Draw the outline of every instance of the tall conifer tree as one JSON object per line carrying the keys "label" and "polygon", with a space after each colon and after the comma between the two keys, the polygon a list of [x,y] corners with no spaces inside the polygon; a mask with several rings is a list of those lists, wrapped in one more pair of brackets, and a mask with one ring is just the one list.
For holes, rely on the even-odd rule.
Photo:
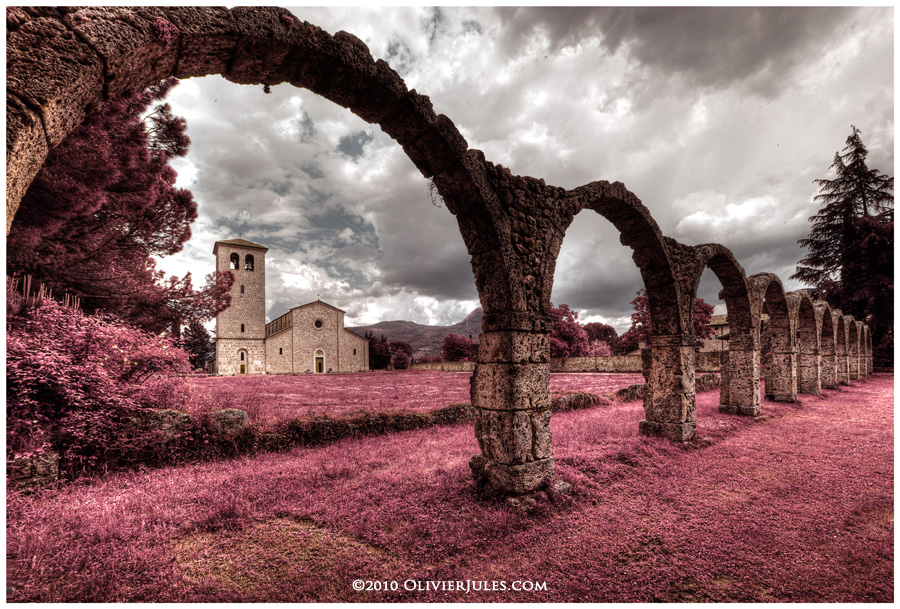
{"label": "tall conifer tree", "polygon": [[891,358],[892,340],[884,342],[885,337],[892,336],[893,314],[893,178],[867,166],[868,151],[861,138],[861,132],[854,125],[842,153],[836,153],[831,168],[835,174],[835,178],[815,180],[821,191],[814,199],[825,205],[810,220],[812,227],[808,238],[798,241],[808,252],[797,267],[797,272],[791,277],[809,284],[815,297],[825,299],[832,306],[860,320],[866,320],[872,329],[874,342],[879,351],[876,355],[882,364]]}

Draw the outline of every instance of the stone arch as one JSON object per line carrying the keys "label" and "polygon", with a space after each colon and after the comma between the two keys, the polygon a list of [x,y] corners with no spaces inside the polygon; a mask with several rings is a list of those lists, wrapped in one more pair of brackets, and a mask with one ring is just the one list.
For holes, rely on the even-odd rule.
{"label": "stone arch", "polygon": [[[694,360],[692,332],[687,332],[682,308],[679,304],[681,298],[666,239],[648,210],[639,199],[621,184],[602,181],[591,183],[569,191],[564,202],[560,204],[566,229],[578,212],[591,209],[610,221],[619,232],[621,243],[632,249],[632,257],[641,274],[648,298],[652,330],[645,356],[644,371],[646,382],[644,397],[645,418],[640,424],[641,434],[658,435],[680,441],[692,440],[696,434],[694,383]],[[543,291],[549,300],[556,260],[562,241],[562,237],[550,246],[552,265],[545,279],[547,286]]]}
{"label": "stone arch", "polygon": [[[392,137],[423,176],[431,179],[456,221],[471,258],[473,273],[485,316],[471,392],[475,413],[475,432],[481,451],[470,464],[477,480],[509,494],[532,491],[553,476],[553,464],[549,425],[549,349],[547,316],[555,262],[566,229],[580,209],[593,208],[613,222],[630,248],[649,291],[654,333],[647,363],[648,387],[642,431],[685,441],[694,437],[693,331],[680,274],[674,272],[672,242],[665,239],[640,201],[619,183],[595,182],[569,192],[538,179],[513,175],[507,168],[488,162],[481,151],[471,149],[449,118],[436,114],[428,97],[411,90],[386,62],[374,60],[363,42],[346,31],[331,35],[279,8],[155,7],[9,8],[7,15],[7,234],[20,200],[50,151],[87,116],[108,101],[119,99],[169,77],[185,78],[218,74],[237,84],[271,85],[286,83],[307,89],[347,109]],[[748,279],[753,335],[764,305],[773,319],[773,357],[781,370],[795,367],[790,324],[781,282],[772,274]],[[768,384],[777,399],[794,399],[795,395],[779,376]]]}
{"label": "stone arch", "polygon": [[820,348],[821,372],[821,385],[823,389],[836,389],[838,385],[838,364],[836,346],[837,328],[832,310],[826,302],[819,301],[814,303],[818,324],[821,329],[819,342]]}
{"label": "stone arch", "polygon": [[754,323],[748,283],[744,270],[727,247],[719,244],[703,244],[691,247],[680,244],[676,245],[669,239],[670,247],[678,250],[679,275],[684,288],[682,309],[689,318],[689,328],[693,333],[693,321],[694,303],[703,271],[709,267],[722,285],[720,296],[726,303],[730,333],[729,348],[721,353],[720,411],[756,417],[760,408],[760,338],[758,324]]}
{"label": "stone arch", "polygon": [[12,9],[8,13],[7,70],[7,232],[23,194],[51,150],[90,113],[108,101],[124,97],[168,77],[186,78],[216,74],[238,84],[274,85],[285,82],[305,88],[343,106],[392,137],[424,177],[431,178],[449,211],[455,215],[469,254],[484,313],[482,341],[472,385],[472,402],[476,409],[476,433],[482,452],[472,462],[476,478],[506,492],[528,492],[553,474],[549,424],[549,352],[545,280],[555,264],[555,244],[575,213],[565,204],[566,189],[546,185],[543,180],[512,175],[507,169],[486,161],[482,152],[471,149],[449,118],[435,113],[429,98],[407,88],[402,79],[383,60],[375,61],[364,43],[344,31],[333,36],[279,8],[153,7],[62,8]]}
{"label": "stone arch", "polygon": [[855,320],[852,316],[848,315],[844,317],[848,329],[847,340],[848,374],[849,380],[856,380],[860,378],[860,329],[861,324]]}
{"label": "stone arch", "polygon": [[788,297],[795,301],[796,319],[794,326],[796,330],[797,370],[797,385],[799,393],[817,395],[821,393],[822,385],[820,331],[820,322],[815,310],[814,303],[806,291],[789,292]]}
{"label": "stone arch", "polygon": [[[765,396],[774,401],[795,401],[797,394],[796,369],[796,352],[793,327],[788,307],[788,302],[780,279],[772,273],[760,273],[747,278],[750,289],[754,323],[761,328],[762,360],[763,375],[765,380]],[[764,324],[763,314],[767,314],[768,318]]]}

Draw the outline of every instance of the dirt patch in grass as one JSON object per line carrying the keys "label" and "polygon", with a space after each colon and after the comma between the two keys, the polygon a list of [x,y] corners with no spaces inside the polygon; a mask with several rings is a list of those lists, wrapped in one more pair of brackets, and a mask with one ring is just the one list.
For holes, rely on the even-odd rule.
{"label": "dirt patch in grass", "polygon": [[335,533],[312,522],[282,517],[251,525],[240,531],[223,529],[212,533],[200,532],[175,540],[172,550],[176,567],[190,593],[185,600],[200,602],[257,602],[301,600],[305,602],[340,602],[356,600],[389,600],[392,595],[355,592],[349,582],[353,578],[376,580],[387,570],[395,570],[398,566],[387,551],[348,536]]}

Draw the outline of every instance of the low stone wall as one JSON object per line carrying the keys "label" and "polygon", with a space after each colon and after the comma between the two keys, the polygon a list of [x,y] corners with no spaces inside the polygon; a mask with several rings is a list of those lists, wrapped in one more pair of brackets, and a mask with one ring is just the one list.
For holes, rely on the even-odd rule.
{"label": "low stone wall", "polygon": [[419,363],[411,364],[409,367],[410,370],[435,370],[447,372],[474,372],[475,361],[460,361],[458,362],[437,362]]}
{"label": "low stone wall", "polygon": [[615,356],[581,357],[559,358],[551,359],[551,372],[598,372],[621,373],[641,373],[641,357],[637,355],[619,355]]}
{"label": "low stone wall", "polygon": [[696,372],[721,372],[721,351],[710,351],[708,352],[700,352],[697,356],[696,364],[695,368]]}
{"label": "low stone wall", "polygon": [[[608,373],[642,373],[641,355],[618,355],[614,356],[555,358],[551,360],[551,372],[560,373],[595,372]],[[409,370],[434,370],[450,372],[473,372],[475,363],[470,361],[461,362],[440,362],[418,363],[410,365]],[[696,372],[719,372],[721,368],[720,352],[715,351],[697,353]]]}

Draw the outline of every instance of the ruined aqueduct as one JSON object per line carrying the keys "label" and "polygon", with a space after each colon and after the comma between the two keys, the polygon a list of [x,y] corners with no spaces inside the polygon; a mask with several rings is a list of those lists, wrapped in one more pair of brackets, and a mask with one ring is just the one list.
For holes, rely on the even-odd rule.
{"label": "ruined aqueduct", "polygon": [[[780,278],[767,272],[748,277],[728,249],[718,244],[687,246],[663,235],[645,206],[620,183],[597,181],[572,190],[547,185],[542,179],[514,175],[469,146],[449,118],[435,113],[428,97],[407,89],[402,79],[382,60],[375,61],[362,41],[343,31],[332,36],[278,8],[120,8],[7,9],[7,232],[23,194],[52,149],[87,116],[107,101],[125,96],[171,76],[183,78],[218,74],[238,84],[290,84],[310,90],[346,108],[394,138],[425,178],[431,178],[457,222],[468,251],[485,315],[470,395],[476,411],[475,433],[482,452],[470,461],[477,480],[505,493],[523,493],[534,489],[553,475],[550,424],[548,313],[555,266],[565,232],[576,214],[588,208],[601,214],[619,230],[622,243],[630,247],[649,296],[653,335],[643,357],[647,386],[640,432],[685,442],[696,435],[694,371],[693,303],[702,271],[709,266],[722,283],[732,338],[723,360],[720,409],[737,415],[756,416],[760,411],[762,377],[768,399],[793,402],[799,393],[814,394],[872,373],[872,344],[867,326],[800,292],[785,293]],[[770,317],[768,332],[760,330],[763,312]],[[763,367],[762,342],[768,343]]]}

